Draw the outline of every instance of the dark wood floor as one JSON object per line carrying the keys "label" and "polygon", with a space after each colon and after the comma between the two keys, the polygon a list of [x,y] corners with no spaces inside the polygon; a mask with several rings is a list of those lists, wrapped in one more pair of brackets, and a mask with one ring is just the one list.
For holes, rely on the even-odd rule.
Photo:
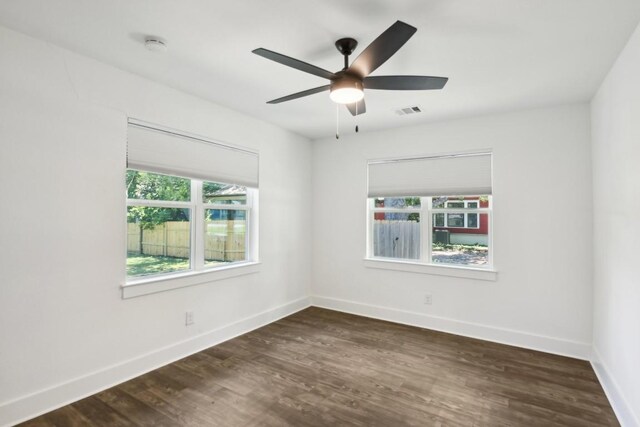
{"label": "dark wood floor", "polygon": [[387,426],[599,426],[619,425],[588,362],[311,307],[279,321],[27,422],[24,426],[129,426],[133,425],[184,426],[318,426],[326,425]]}

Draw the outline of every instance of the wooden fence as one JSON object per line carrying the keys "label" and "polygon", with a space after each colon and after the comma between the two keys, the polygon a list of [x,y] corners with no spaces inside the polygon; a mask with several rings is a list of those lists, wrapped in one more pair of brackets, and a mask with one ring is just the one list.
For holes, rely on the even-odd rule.
{"label": "wooden fence", "polygon": [[[128,223],[127,242],[127,249],[128,253],[183,258],[188,258],[190,254],[190,222],[167,222],[151,229],[141,230],[137,223]],[[205,245],[205,261],[236,261],[245,259],[246,240],[245,235],[245,221],[225,221],[207,221],[207,230],[204,241]]]}
{"label": "wooden fence", "polygon": [[375,220],[373,226],[373,230],[374,256],[383,257],[418,259],[420,258],[420,223],[411,221]]}

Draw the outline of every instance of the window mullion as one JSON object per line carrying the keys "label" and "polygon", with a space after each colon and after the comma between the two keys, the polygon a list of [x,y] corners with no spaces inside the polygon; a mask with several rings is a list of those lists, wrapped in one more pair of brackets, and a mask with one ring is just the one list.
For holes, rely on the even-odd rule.
{"label": "window mullion", "polygon": [[203,209],[209,209],[230,210],[237,210],[248,211],[250,208],[250,202],[248,199],[251,196],[247,193],[247,200],[245,205],[227,204],[202,203]]}
{"label": "window mullion", "polygon": [[370,211],[376,213],[374,212],[391,213],[418,213],[422,212],[422,208],[386,208],[382,207],[384,208],[371,208]]}
{"label": "window mullion", "polygon": [[171,208],[190,208],[193,203],[192,202],[161,200],[134,199],[127,199],[126,205],[129,206],[152,207]]}
{"label": "window mullion", "polygon": [[374,252],[373,247],[374,238],[373,234],[375,221],[373,217],[375,210],[375,199],[369,198],[367,201],[367,230],[366,253],[366,257],[370,258],[374,256]]}
{"label": "window mullion", "polygon": [[[489,212],[487,216],[488,226],[489,227],[488,234],[488,263],[489,267],[494,268],[494,254],[493,231],[493,201],[490,195],[488,204],[489,208]],[[480,227],[480,215],[478,215],[478,227]]]}
{"label": "window mullion", "polygon": [[454,213],[458,214],[463,213],[486,213],[491,212],[491,209],[485,208],[469,208],[465,209],[461,208],[449,208],[445,209],[439,208],[433,208],[435,209],[431,209],[432,213]]}
{"label": "window mullion", "polygon": [[200,270],[204,268],[204,255],[205,223],[203,203],[203,181],[194,179],[191,182],[192,216],[193,214],[192,225],[192,240],[193,244],[191,246],[192,266],[194,270]]}
{"label": "window mullion", "polygon": [[432,234],[433,220],[431,212],[432,197],[423,197],[421,200],[421,206],[424,212],[420,215],[426,216],[426,218],[422,220],[421,233],[422,246],[421,255],[421,262],[426,263],[431,263],[431,254],[432,242],[431,244]]}
{"label": "window mullion", "polygon": [[257,229],[257,225],[254,221],[254,198],[255,194],[253,189],[248,188],[247,191],[245,217],[245,260],[254,262],[257,261],[256,245],[254,240],[258,234],[254,234],[254,230]]}

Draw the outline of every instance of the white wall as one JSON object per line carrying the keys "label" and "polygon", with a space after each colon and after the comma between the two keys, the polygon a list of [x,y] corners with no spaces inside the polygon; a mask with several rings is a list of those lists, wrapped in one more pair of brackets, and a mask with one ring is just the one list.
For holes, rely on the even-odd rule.
{"label": "white wall", "polygon": [[594,237],[594,334],[593,338],[595,367],[623,425],[640,426],[640,182],[640,77],[640,26],[632,36],[591,103],[592,131]]}
{"label": "white wall", "polygon": [[[11,423],[75,399],[272,320],[308,305],[311,250],[309,225],[311,142],[287,131],[0,27],[0,237],[0,425]],[[255,149],[260,151],[260,251],[262,263],[260,273],[127,300],[121,299],[120,286],[125,280],[125,200],[124,183],[127,116]],[[194,310],[196,323],[188,328],[184,326],[185,310]]]}
{"label": "white wall", "polygon": [[[591,273],[592,252],[591,171],[588,104],[581,104],[445,122],[379,132],[342,135],[340,139],[316,140],[313,145],[313,213],[314,217],[312,282],[313,303],[326,306],[452,332],[585,358],[589,358],[591,339],[592,284]],[[365,255],[366,159],[444,153],[492,148],[494,155],[494,218],[495,266],[498,271],[497,282],[367,268],[362,264]],[[432,306],[422,304],[426,293],[434,295]]]}

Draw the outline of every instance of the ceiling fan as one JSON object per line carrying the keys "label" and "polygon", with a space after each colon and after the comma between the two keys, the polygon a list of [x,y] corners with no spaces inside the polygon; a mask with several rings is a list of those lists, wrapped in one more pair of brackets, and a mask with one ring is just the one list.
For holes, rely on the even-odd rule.
{"label": "ceiling fan", "polygon": [[343,38],[336,41],[335,46],[344,57],[344,68],[334,73],[299,60],[262,48],[254,49],[253,53],[284,65],[330,80],[330,84],[310,89],[272,100],[266,103],[275,104],[296,99],[329,90],[331,99],[338,104],[345,104],[351,114],[355,116],[366,112],[364,97],[364,89],[385,90],[433,90],[442,89],[449,79],[445,77],[437,77],[408,75],[370,76],[370,74],[383,64],[401,48],[413,35],[418,29],[401,21],[397,21],[376,39],[349,65],[349,56],[353,53],[358,43],[354,38]]}

